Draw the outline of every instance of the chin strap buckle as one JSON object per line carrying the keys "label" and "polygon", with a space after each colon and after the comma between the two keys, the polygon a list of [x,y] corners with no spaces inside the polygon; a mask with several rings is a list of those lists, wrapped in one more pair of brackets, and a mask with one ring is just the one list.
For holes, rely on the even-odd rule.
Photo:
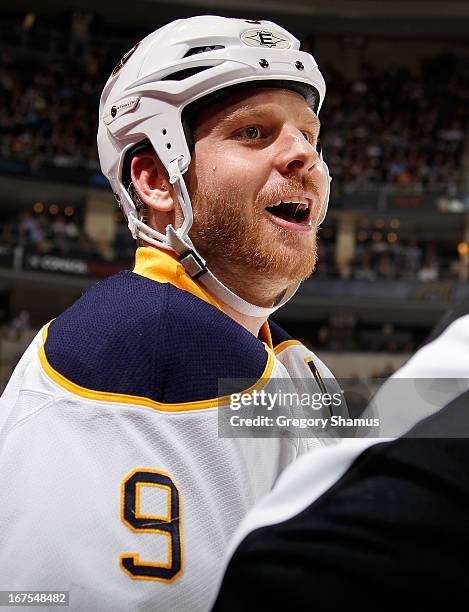
{"label": "chin strap buckle", "polygon": [[193,280],[196,280],[209,271],[206,266],[206,262],[195,252],[191,249],[187,249],[182,253],[178,256],[178,260],[182,263],[185,269]]}
{"label": "chin strap buckle", "polygon": [[183,160],[183,156],[179,156],[179,157],[171,161],[168,166],[169,181],[172,185],[178,181],[182,180],[182,173],[180,167],[179,162]]}

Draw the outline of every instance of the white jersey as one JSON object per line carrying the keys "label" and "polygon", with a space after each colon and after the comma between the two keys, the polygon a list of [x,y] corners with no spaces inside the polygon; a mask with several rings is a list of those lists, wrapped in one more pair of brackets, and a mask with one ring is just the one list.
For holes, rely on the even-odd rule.
{"label": "white jersey", "polygon": [[[71,610],[128,611],[132,610],[205,611],[212,601],[229,540],[244,516],[257,500],[270,491],[281,471],[303,451],[302,440],[285,436],[273,438],[219,438],[218,413],[226,407],[217,395],[217,381],[222,377],[267,379],[297,377],[312,357],[324,378],[331,374],[303,345],[287,339],[275,349],[267,346],[207,302],[168,282],[158,282],[139,273],[123,272],[98,284],[53,322],[42,329],[22,357],[0,401],[0,590],[69,590]],[[312,389],[318,383],[311,374]]]}

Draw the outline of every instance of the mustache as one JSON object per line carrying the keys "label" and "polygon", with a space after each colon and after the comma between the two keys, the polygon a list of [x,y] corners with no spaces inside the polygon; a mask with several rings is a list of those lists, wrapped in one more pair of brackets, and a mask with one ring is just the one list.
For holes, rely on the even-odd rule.
{"label": "mustache", "polygon": [[259,204],[265,207],[284,198],[296,193],[306,192],[313,193],[319,203],[321,198],[320,193],[320,189],[316,181],[315,181],[306,177],[303,179],[298,179],[290,180],[270,186],[266,189],[261,191],[256,198],[256,204]]}

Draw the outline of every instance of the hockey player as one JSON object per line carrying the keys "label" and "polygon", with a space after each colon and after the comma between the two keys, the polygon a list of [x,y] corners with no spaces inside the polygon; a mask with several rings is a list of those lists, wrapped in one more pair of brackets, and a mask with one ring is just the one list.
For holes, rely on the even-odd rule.
{"label": "hockey player", "polygon": [[332,375],[315,355],[266,319],[288,300],[315,266],[315,230],[326,214],[329,190],[329,174],[317,147],[319,124],[317,116],[325,94],[325,83],[312,56],[299,50],[299,41],[274,23],[206,16],[173,22],[146,37],[120,60],[105,86],[100,102],[98,144],[101,165],[138,245],[134,272],[122,272],[96,285],[66,311],[42,329],[20,361],[1,399],[0,487],[2,492],[0,516],[0,590],[69,590],[72,610],[205,610],[211,602],[228,540],[248,509],[272,487],[282,469],[299,455],[303,447],[298,438],[218,438],[217,419],[229,399],[219,396],[218,379],[248,379],[257,389],[275,379],[307,378],[310,391],[318,391]]}

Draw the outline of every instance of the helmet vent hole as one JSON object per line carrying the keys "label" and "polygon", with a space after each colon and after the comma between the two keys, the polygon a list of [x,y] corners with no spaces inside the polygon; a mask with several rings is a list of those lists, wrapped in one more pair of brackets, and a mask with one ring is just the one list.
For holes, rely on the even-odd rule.
{"label": "helmet vent hole", "polygon": [[183,57],[186,57],[201,53],[203,53],[214,50],[226,48],[222,45],[214,45],[212,46],[204,46],[196,47],[189,49]]}
{"label": "helmet vent hole", "polygon": [[166,147],[167,149],[171,149],[171,145],[172,147],[171,143],[166,143]]}
{"label": "helmet vent hole", "polygon": [[166,129],[162,129],[162,135],[166,135],[167,134],[167,130]]}
{"label": "helmet vent hole", "polygon": [[186,79],[198,73],[211,68],[214,66],[197,66],[199,67],[194,67],[181,70],[170,74],[163,77],[160,81],[181,81]]}

